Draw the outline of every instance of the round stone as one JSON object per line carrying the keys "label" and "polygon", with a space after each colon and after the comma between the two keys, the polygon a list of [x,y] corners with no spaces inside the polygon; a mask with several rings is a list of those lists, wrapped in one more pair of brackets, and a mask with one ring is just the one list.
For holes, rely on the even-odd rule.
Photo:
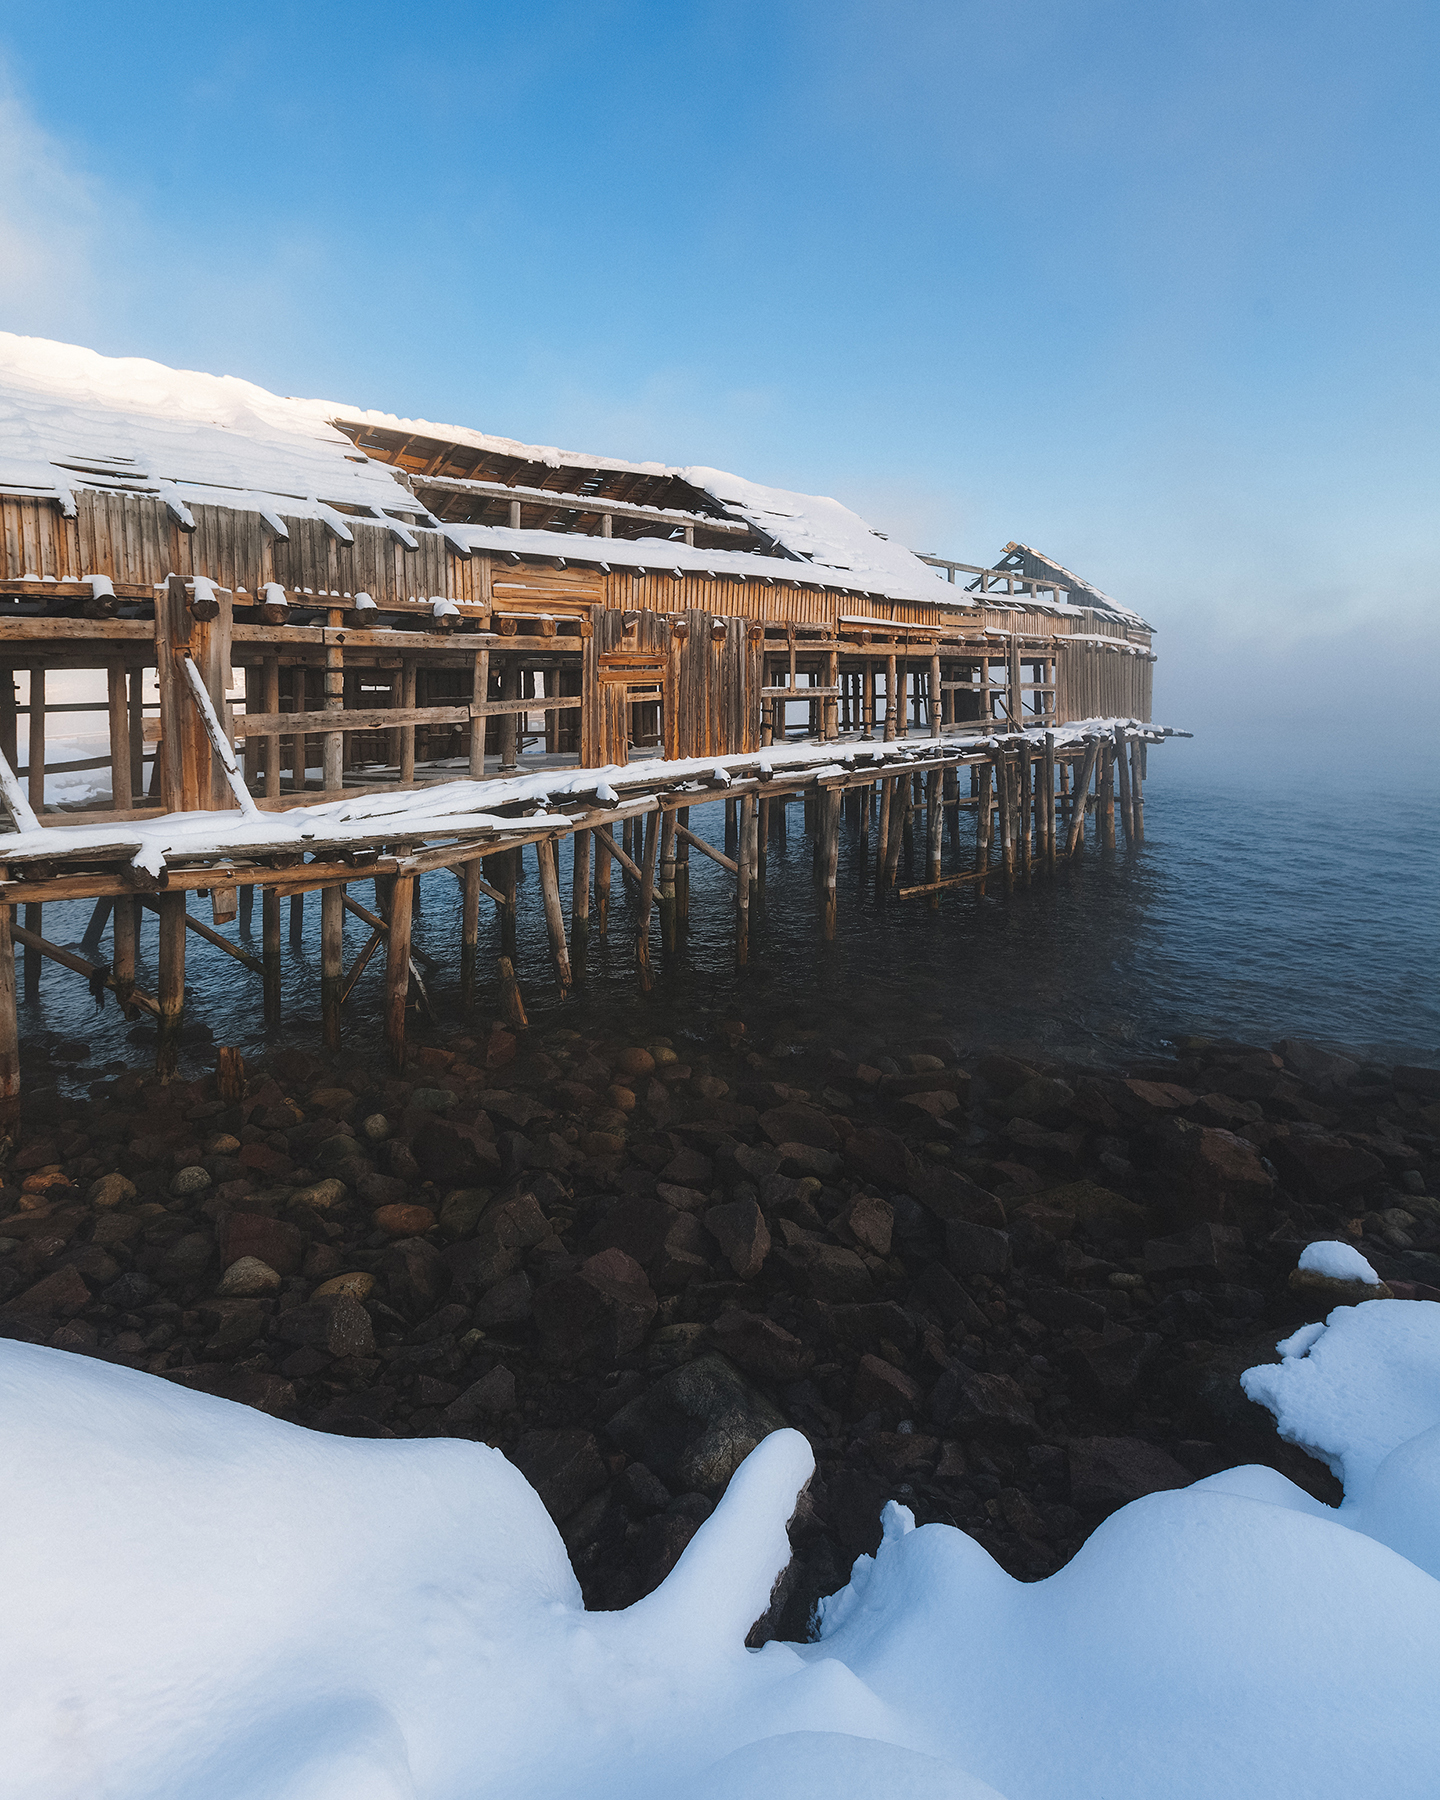
{"label": "round stone", "polygon": [[117,1172],[103,1176],[91,1185],[87,1197],[90,1205],[98,1209],[109,1209],[133,1199],[137,1191],[133,1182]]}
{"label": "round stone", "polygon": [[324,1300],[343,1296],[362,1302],[370,1295],[376,1284],[376,1278],[371,1272],[353,1271],[334,1276],[321,1283],[312,1293],[311,1300]]}
{"label": "round stone", "polygon": [[247,1255],[241,1257],[226,1270],[217,1290],[218,1295],[226,1297],[254,1297],[278,1292],[281,1285],[281,1277],[277,1271],[258,1257]]}
{"label": "round stone", "polygon": [[190,1165],[177,1171],[170,1184],[170,1192],[177,1197],[191,1196],[200,1192],[209,1187],[213,1181],[209,1172],[199,1165]]}
{"label": "round stone", "polygon": [[362,1130],[366,1138],[374,1142],[384,1141],[391,1135],[391,1125],[383,1114],[377,1113],[368,1116],[363,1122]]}
{"label": "round stone", "polygon": [[219,1134],[206,1146],[206,1153],[219,1156],[234,1156],[241,1148],[240,1140],[229,1134]]}
{"label": "round stone", "polygon": [[432,1229],[436,1223],[436,1216],[430,1208],[416,1204],[396,1203],[378,1208],[373,1218],[377,1227],[395,1237],[419,1236]]}
{"label": "round stone", "polygon": [[640,1076],[654,1072],[655,1060],[650,1051],[640,1047],[630,1047],[620,1053],[616,1065],[621,1072],[633,1076]]}

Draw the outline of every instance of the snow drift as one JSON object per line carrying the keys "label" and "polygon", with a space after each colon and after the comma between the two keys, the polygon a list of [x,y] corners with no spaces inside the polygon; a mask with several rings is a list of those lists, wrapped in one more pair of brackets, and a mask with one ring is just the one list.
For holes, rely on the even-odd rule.
{"label": "snow drift", "polygon": [[784,1525],[814,1464],[803,1437],[781,1430],[756,1448],[660,1590],[621,1614],[586,1613],[558,1532],[525,1482],[498,1452],[460,1441],[372,1442],[325,1437],[94,1359],[0,1340],[1,1688],[7,1703],[0,1795],[41,1800],[473,1800],[568,1795],[705,1800],[917,1797],[921,1800],[1177,1800],[1431,1794],[1440,1755],[1434,1688],[1440,1663],[1440,1465],[1440,1306],[1383,1300],[1341,1309],[1245,1382],[1277,1414],[1282,1431],[1333,1459],[1348,1487],[1335,1513],[1268,1469],[1243,1469],[1135,1502],[1107,1520],[1066,1568],[1042,1583],[1016,1583],[964,1534],[886,1507],[882,1546],[822,1608],[818,1641],[746,1651],[743,1640],[789,1554]]}

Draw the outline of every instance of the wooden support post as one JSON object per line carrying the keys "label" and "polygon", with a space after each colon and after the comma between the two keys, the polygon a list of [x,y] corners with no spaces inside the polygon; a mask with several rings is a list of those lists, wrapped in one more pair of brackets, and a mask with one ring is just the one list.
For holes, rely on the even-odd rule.
{"label": "wooden support post", "polygon": [[867,741],[873,740],[875,721],[875,676],[873,659],[867,658],[864,663],[863,673],[862,720],[862,738]]}
{"label": "wooden support post", "polygon": [[[278,732],[267,734],[264,740],[264,791],[267,798],[279,798],[281,791],[281,737]],[[273,715],[280,711],[280,677],[278,656],[269,655],[263,659],[261,689],[261,710]],[[249,684],[252,671],[247,671],[247,711],[250,711]]]}
{"label": "wooden support post", "polygon": [[1008,664],[1007,709],[1012,729],[1019,730],[1023,722],[1023,693],[1021,685],[1021,670],[1018,632],[1012,627],[1009,646]]}
{"label": "wooden support post", "polygon": [[472,778],[479,779],[484,776],[484,756],[487,719],[482,710],[488,702],[489,680],[489,649],[475,652],[472,673],[472,712],[469,771]]}
{"label": "wooden support post", "polygon": [[[415,760],[416,728],[412,723],[399,727],[399,777],[402,785],[412,785],[415,778]],[[414,657],[403,657],[401,667],[400,690],[402,707],[412,711],[416,705],[417,669]]]}
{"label": "wooden support post", "polygon": [[678,946],[675,911],[676,869],[676,814],[673,808],[663,810],[659,859],[659,905],[661,925],[662,945],[667,953],[673,953]]}
{"label": "wooden support post", "polygon": [[[975,855],[975,867],[978,872],[989,868],[994,826],[993,805],[993,766],[988,761],[978,767]],[[981,894],[985,891],[982,881]]]}
{"label": "wooden support post", "polygon": [[1116,848],[1114,774],[1114,743],[1110,738],[1101,741],[1100,768],[1100,790],[1097,798],[1101,816],[1101,840],[1104,848],[1112,851]]}
{"label": "wooden support post", "polygon": [[116,897],[112,913],[112,971],[117,999],[124,1014],[129,1017],[133,1012],[130,996],[135,984],[137,954],[138,914],[139,902],[129,896]]}
{"label": "wooden support post", "polygon": [[500,867],[498,886],[504,897],[504,903],[499,909],[502,953],[513,960],[516,952],[517,930],[517,890],[521,867],[521,850],[517,848],[501,854],[498,859]]}
{"label": "wooden support post", "polygon": [[1043,784],[1043,845],[1045,862],[1048,871],[1053,874],[1056,864],[1055,737],[1053,732],[1047,732],[1045,736],[1042,776]]}
{"label": "wooden support post", "polygon": [[611,885],[611,872],[613,840],[612,826],[607,825],[597,828],[595,838],[595,892],[598,934],[603,938],[607,935]]}
{"label": "wooden support post", "polygon": [[157,996],[159,1007],[156,1070],[162,1081],[168,1083],[177,1074],[179,1039],[183,1020],[186,930],[185,925],[186,896],[182,891],[161,893],[156,903],[159,919],[158,986]]}
{"label": "wooden support post", "polygon": [[127,810],[131,804],[132,785],[130,763],[130,740],[125,669],[117,659],[107,664],[107,685],[109,740],[113,810]]}
{"label": "wooden support post", "polygon": [[1023,738],[1020,744],[1017,772],[1020,797],[1018,825],[1020,830],[1023,873],[1028,881],[1033,865],[1034,807],[1034,778],[1032,748],[1029,738]]}
{"label": "wooden support post", "polygon": [[637,974],[642,991],[649,992],[653,985],[649,954],[649,930],[653,901],[656,859],[658,844],[658,811],[652,811],[645,816],[643,827],[643,842],[640,860],[641,875],[637,905],[637,925],[635,950]]}
{"label": "wooden support post", "polygon": [[30,674],[30,706],[28,732],[28,798],[33,811],[39,816],[43,816],[45,810],[44,791],[44,774],[46,750],[46,674],[44,668],[32,668]]}
{"label": "wooden support post", "polygon": [[823,796],[823,843],[822,871],[823,881],[822,934],[826,941],[832,941],[835,935],[837,911],[837,878],[842,796],[839,788],[831,788]]}
{"label": "wooden support post", "polygon": [[[303,731],[296,731],[291,733],[291,789],[293,794],[300,794],[305,790],[308,764],[306,737]],[[303,665],[295,665],[291,671],[292,713],[303,714],[307,709],[307,690],[306,670]]]}
{"label": "wooden support post", "polygon": [[[344,649],[340,641],[331,641],[334,634],[327,632],[325,648],[324,692],[324,711],[340,713],[344,712]],[[340,792],[343,788],[344,748],[344,732],[338,729],[324,733],[322,755],[323,788],[328,792]]]}
{"label": "wooden support post", "polygon": [[[519,737],[519,714],[513,710],[500,714],[500,774],[514,773],[517,767],[517,748]],[[513,701],[520,699],[520,671],[516,656],[512,654],[506,657],[502,668],[501,683],[502,700]]]}
{"label": "wooden support post", "polygon": [[461,1011],[468,1014],[473,1007],[475,996],[476,963],[478,951],[478,927],[481,886],[481,858],[472,858],[461,866],[462,908],[461,955]]}
{"label": "wooden support post", "polygon": [[[735,841],[737,869],[735,906],[736,910],[736,964],[741,967],[748,965],[751,874],[748,860],[751,846],[751,834],[748,829],[749,817],[756,804],[754,796],[747,794],[739,802],[741,818]],[[727,850],[732,847],[727,836]]]}
{"label": "wooden support post", "polygon": [[220,1046],[217,1051],[216,1085],[218,1098],[227,1105],[235,1105],[244,1100],[246,1092],[246,1081],[243,1056],[239,1048]]}
{"label": "wooden support post", "polygon": [[303,893],[297,893],[291,896],[289,914],[289,941],[292,949],[299,949],[303,947],[304,937],[304,909],[305,897]]}
{"label": "wooden support post", "polygon": [[588,949],[590,892],[591,831],[582,829],[573,832],[572,843],[573,868],[572,873],[571,955],[573,981],[577,987],[584,984]]}
{"label": "wooden support post", "polygon": [[1091,779],[1096,765],[1099,748],[1099,739],[1092,739],[1088,743],[1080,772],[1072,787],[1071,814],[1066,850],[1066,856],[1072,858],[1083,841],[1085,825],[1086,801]]}
{"label": "wooden support post", "polygon": [[1129,747],[1123,728],[1117,725],[1114,729],[1114,753],[1119,780],[1121,821],[1127,847],[1133,847],[1135,841],[1130,776]]}
{"label": "wooden support post", "polygon": [[876,878],[877,890],[883,889],[888,852],[891,806],[891,789],[898,778],[881,776],[878,785],[876,847]]}
{"label": "wooden support post", "polygon": [[904,840],[907,817],[910,805],[911,774],[905,773],[891,777],[886,851],[882,885],[886,893],[893,887],[897,879],[899,859]]}
{"label": "wooden support post", "polygon": [[333,1053],[341,1048],[341,992],[343,977],[343,946],[344,886],[337,884],[321,889],[321,1000],[323,1043]]}
{"label": "wooden support post", "polygon": [[[824,721],[824,736],[827,741],[838,738],[838,699],[833,693],[822,702],[822,717]],[[825,668],[825,683],[828,688],[835,689],[838,684],[838,652],[832,650],[827,653]]]}
{"label": "wooden support post", "polygon": [[394,878],[390,899],[386,940],[385,1001],[385,1033],[391,1066],[396,1074],[403,1073],[406,1059],[406,1019],[409,985],[414,875],[401,875]]}
{"label": "wooden support post", "polygon": [[937,651],[931,655],[930,663],[928,699],[929,703],[930,733],[932,737],[940,737],[942,727],[942,697],[940,657]]}
{"label": "wooden support post", "polygon": [[238,916],[240,932],[247,935],[251,932],[255,889],[253,884],[247,884],[238,889]]}
{"label": "wooden support post", "polygon": [[497,968],[501,1013],[507,1024],[515,1028],[524,1028],[529,1025],[511,958],[503,955],[497,958]]}
{"label": "wooden support post", "polygon": [[571,967],[566,939],[565,925],[559,890],[556,845],[552,839],[541,839],[535,846],[541,891],[552,964],[561,999],[568,998],[572,985]]}
{"label": "wooden support post", "polygon": [[0,665],[0,751],[12,772],[19,769],[18,747],[18,711],[15,687],[15,672],[12,665]]}
{"label": "wooden support post", "polygon": [[725,803],[724,824],[724,848],[727,854],[734,854],[737,848],[737,802],[728,799]]}
{"label": "wooden support post", "polygon": [[281,1009],[280,922],[280,898],[274,887],[266,886],[262,888],[262,944],[264,1024],[268,1032],[279,1028]]}
{"label": "wooden support post", "polygon": [[1015,870],[1014,836],[1011,801],[1009,760],[999,750],[995,754],[995,781],[1001,841],[1001,862],[1007,885],[1013,881]]}
{"label": "wooden support post", "polygon": [[1145,746],[1142,739],[1136,737],[1130,741],[1133,822],[1134,826],[1134,843],[1139,846],[1145,843],[1143,791],[1144,753]]}
{"label": "wooden support post", "polygon": [[[21,1086],[19,1052],[19,1037],[12,927],[13,908],[0,905],[0,1141],[8,1142],[13,1151],[20,1139]],[[0,673],[0,688],[11,679],[8,672]]]}
{"label": "wooden support post", "polygon": [[883,737],[884,741],[892,741],[897,737],[896,718],[897,659],[893,654],[887,658],[886,669],[886,704]]}
{"label": "wooden support post", "polygon": [[[930,771],[926,778],[927,796],[928,882],[938,882],[941,876],[942,854],[942,840],[944,813],[941,803],[941,776],[939,771]],[[930,903],[932,910],[938,910],[939,900],[938,893],[931,896]]]}
{"label": "wooden support post", "polygon": [[756,884],[757,890],[763,890],[766,880],[768,860],[768,845],[771,826],[772,801],[767,797],[758,800],[757,817],[757,849]]}
{"label": "wooden support post", "polygon": [[688,927],[689,911],[689,839],[680,833],[688,830],[690,808],[680,808],[677,815],[677,830],[676,897],[677,926],[682,931]]}

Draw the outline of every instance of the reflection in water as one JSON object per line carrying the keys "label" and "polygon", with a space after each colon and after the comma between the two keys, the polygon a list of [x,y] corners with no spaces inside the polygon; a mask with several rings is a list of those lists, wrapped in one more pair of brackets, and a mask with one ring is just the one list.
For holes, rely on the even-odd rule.
{"label": "reflection in water", "polygon": [[[998,877],[983,900],[972,888],[946,892],[933,913],[920,899],[878,906],[855,836],[842,825],[839,919],[834,943],[819,940],[820,902],[798,805],[788,808],[789,838],[769,845],[768,899],[752,912],[750,968],[733,969],[733,890],[727,875],[693,852],[690,934],[680,954],[664,958],[654,920],[655,991],[644,998],[634,988],[632,927],[617,869],[608,943],[592,938],[586,990],[563,1010],[574,1028],[684,1038],[732,1015],[747,1020],[751,1040],[762,1046],[810,1031],[856,1046],[946,1034],[969,1046],[1003,1043],[1102,1061],[1123,1058],[1194,1031],[1267,1043],[1287,1034],[1370,1048],[1394,1060],[1434,1060],[1440,1051],[1440,1010],[1433,979],[1440,942],[1436,842],[1440,802],[1371,796],[1366,830],[1337,831],[1334,799],[1289,791],[1238,806],[1227,792],[1169,786],[1160,777],[1146,788],[1146,849],[1105,859],[1089,841],[1083,863],[1005,894]],[[143,1063],[154,1029],[124,1022],[112,1002],[97,1016],[80,978],[47,964],[39,1003],[21,1008],[22,1040],[64,1047],[82,1081],[113,1060]],[[211,1041],[262,1049],[259,980],[191,934],[188,940],[186,1071],[209,1066]],[[414,941],[436,964],[427,974],[441,1039],[456,1028],[460,888],[444,871],[425,876]],[[285,1040],[319,1048],[319,902],[308,896],[303,944],[292,950],[283,907]],[[528,852],[520,899],[518,966],[533,1025],[559,1022],[532,853]],[[377,956],[345,1010],[346,1043],[366,1054],[380,1050],[383,967]],[[89,902],[46,907],[46,936],[76,944],[91,913]],[[692,811],[692,828],[715,844],[723,839],[723,807],[717,802]],[[142,926],[140,986],[153,988],[156,920],[147,912]],[[346,915],[346,965],[366,939],[367,927]],[[482,974],[495,945],[494,921],[482,915]],[[480,1018],[494,1014],[494,990],[481,987]],[[569,845],[562,847],[561,894],[569,895]]]}

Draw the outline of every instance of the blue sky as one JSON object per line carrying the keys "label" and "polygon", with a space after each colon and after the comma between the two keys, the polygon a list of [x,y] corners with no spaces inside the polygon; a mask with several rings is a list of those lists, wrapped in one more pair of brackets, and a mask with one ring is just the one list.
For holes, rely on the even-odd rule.
{"label": "blue sky", "polygon": [[1424,4],[925,4],[558,4],[107,8],[61,3],[0,14],[0,320],[8,328],[579,449],[736,468],[758,479],[836,495],[917,547],[988,562],[1011,537],[1037,543],[1148,614],[1161,630],[1157,712],[1220,743],[1233,731],[1346,718],[1435,727],[1438,480],[1437,12]]}

